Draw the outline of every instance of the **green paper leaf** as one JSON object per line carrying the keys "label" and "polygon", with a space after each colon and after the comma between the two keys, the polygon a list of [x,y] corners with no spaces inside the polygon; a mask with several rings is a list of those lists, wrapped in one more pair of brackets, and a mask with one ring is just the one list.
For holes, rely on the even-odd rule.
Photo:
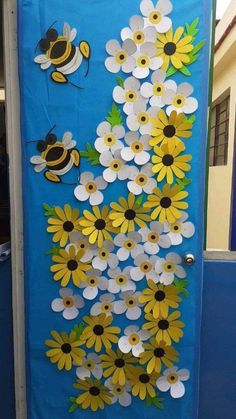
{"label": "green paper leaf", "polygon": [[198,44],[195,45],[193,49],[190,53],[189,55],[192,56],[196,55],[204,46],[206,41],[205,40],[201,40]]}
{"label": "green paper leaf", "polygon": [[189,297],[189,292],[186,288],[186,286],[190,285],[188,280],[181,280],[183,281],[175,279],[174,282],[175,287],[179,290],[179,292],[183,294],[185,297]]}
{"label": "green paper leaf", "polygon": [[60,247],[58,246],[53,246],[51,249],[46,252],[46,255],[58,255],[60,250]]}
{"label": "green paper leaf", "polygon": [[69,400],[73,403],[77,402],[76,401],[76,397],[69,397]]}
{"label": "green paper leaf", "polygon": [[121,77],[117,77],[117,84],[121,87],[123,88],[124,86],[124,82],[122,78]]}
{"label": "green paper leaf", "polygon": [[191,36],[193,37],[193,41],[196,36],[199,30],[198,28],[199,18],[197,17],[191,24],[187,24],[185,25],[186,29],[185,34],[184,32],[185,37],[186,35]]}
{"label": "green paper leaf", "polygon": [[75,325],[73,330],[76,332],[76,336],[79,341],[80,338],[82,333],[85,328],[85,323],[83,322],[79,323],[81,324],[77,324]]}
{"label": "green paper leaf", "polygon": [[76,403],[72,403],[72,404],[68,410],[68,413],[73,413],[78,409],[81,407]]}
{"label": "green paper leaf", "polygon": [[190,63],[189,61],[188,66],[192,64],[196,61],[197,61],[197,60],[200,56],[200,54],[196,54],[196,55],[192,57],[190,55]]}
{"label": "green paper leaf", "polygon": [[164,408],[163,403],[163,399],[162,399],[157,396],[153,398],[148,394],[147,395],[145,400],[146,402],[146,406],[149,407],[152,405],[153,405],[159,409],[163,409]]}
{"label": "green paper leaf", "polygon": [[187,76],[191,76],[191,73],[188,68],[184,65],[178,70],[181,72],[181,73]]}
{"label": "green paper leaf", "polygon": [[135,203],[137,204],[135,205],[141,206],[142,203],[144,198],[143,195],[140,195],[137,199]]}
{"label": "green paper leaf", "polygon": [[99,159],[100,155],[97,150],[88,143],[86,143],[86,151],[80,151],[80,155],[88,160],[91,164],[93,166],[100,164],[100,160]]}
{"label": "green paper leaf", "polygon": [[191,122],[193,125],[196,120],[196,116],[195,115],[191,115],[189,118],[185,116],[185,121],[190,122],[190,124]]}
{"label": "green paper leaf", "polygon": [[113,127],[118,125],[122,125],[121,111],[120,110],[116,105],[117,104],[113,103],[111,110],[106,118],[106,121],[110,123],[112,127],[113,129]]}
{"label": "green paper leaf", "polygon": [[192,179],[183,178],[185,179],[180,180],[182,179],[177,179],[177,183],[180,188],[180,190],[184,190],[186,186],[190,185],[192,183]]}
{"label": "green paper leaf", "polygon": [[55,212],[54,207],[50,207],[47,203],[43,203],[44,214],[45,216],[56,217],[56,213]]}
{"label": "green paper leaf", "polygon": [[175,67],[171,66],[168,70],[167,73],[167,77],[169,77],[173,75],[178,71]]}

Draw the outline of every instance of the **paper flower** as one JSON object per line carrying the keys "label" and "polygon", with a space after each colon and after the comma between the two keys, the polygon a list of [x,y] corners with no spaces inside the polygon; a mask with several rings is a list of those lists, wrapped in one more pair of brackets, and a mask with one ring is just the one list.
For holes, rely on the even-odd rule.
{"label": "paper flower", "polygon": [[149,163],[138,169],[137,167],[133,167],[131,171],[130,170],[130,174],[129,179],[131,180],[127,183],[127,187],[129,191],[133,193],[135,195],[139,195],[144,192],[148,194],[152,193],[152,192],[157,185],[157,183],[155,179],[153,179],[152,165],[153,164]]}
{"label": "paper flower", "polygon": [[88,300],[93,300],[97,297],[98,293],[99,290],[103,291],[107,290],[108,284],[108,282],[106,278],[102,276],[102,272],[100,270],[96,269],[92,269],[87,272],[86,277],[86,281],[82,282],[81,282],[79,287],[83,289],[83,297]]}
{"label": "paper flower", "polygon": [[99,409],[104,409],[105,404],[111,405],[111,398],[112,396],[108,388],[102,384],[101,384],[100,380],[94,380],[90,378],[85,378],[85,380],[78,380],[74,385],[75,388],[84,391],[76,398],[76,402],[82,409],[86,409],[90,408],[94,413]]}
{"label": "paper flower", "polygon": [[129,393],[131,389],[131,385],[127,382],[124,386],[118,385],[120,384],[115,384],[112,382],[112,378],[110,378],[105,381],[105,385],[110,391],[112,395],[112,404],[118,402],[121,406],[126,407],[130,406],[132,402],[132,399],[130,394]]}
{"label": "paper flower", "polygon": [[111,183],[118,179],[120,180],[124,180],[128,178],[130,171],[130,167],[126,165],[120,154],[121,150],[116,150],[113,155],[110,151],[106,151],[101,154],[100,158],[100,162],[102,166],[107,167],[103,172],[103,176],[106,181],[110,183]]}
{"label": "paper flower", "polygon": [[[134,104],[140,101],[146,104],[148,100],[141,96],[140,91],[141,82],[134,77],[128,77],[124,82],[124,87],[118,86],[115,87],[113,91],[113,98],[117,104],[124,104],[123,108],[124,114],[128,115],[133,113]],[[120,141],[121,145],[119,148],[123,148],[123,145]],[[111,151],[114,152],[114,149],[111,148]],[[95,142],[95,146],[96,148],[96,144]]]}
{"label": "paper flower", "polygon": [[121,300],[119,300],[115,301],[114,306],[114,313],[120,315],[118,314],[123,314],[125,313],[126,318],[130,320],[135,320],[139,319],[142,314],[142,311],[140,307],[143,305],[139,300],[140,294],[140,292],[135,292],[131,291],[126,291],[121,293],[120,296]]}
{"label": "paper flower", "polygon": [[134,70],[135,66],[135,60],[132,55],[136,52],[137,48],[135,44],[131,39],[127,39],[121,44],[116,40],[111,40],[107,42],[106,47],[106,51],[112,57],[108,57],[105,61],[105,65],[108,71],[114,73],[118,73],[121,69],[125,73],[130,73]]}
{"label": "paper flower", "polygon": [[164,178],[168,184],[173,184],[174,180],[174,175],[177,178],[182,179],[185,177],[185,173],[191,170],[191,165],[187,163],[191,162],[192,156],[187,154],[182,154],[185,150],[184,144],[180,142],[176,143],[174,139],[170,139],[167,144],[164,144],[160,147],[155,146],[154,151],[155,155],[152,158],[152,163],[154,164],[152,168],[153,173],[157,174],[157,181],[161,182]]}
{"label": "paper flower", "polygon": [[147,330],[151,336],[155,336],[157,343],[164,342],[168,345],[171,345],[173,340],[176,344],[183,337],[183,333],[182,329],[184,326],[184,322],[180,321],[180,317],[181,313],[178,311],[174,311],[166,317],[160,317],[156,320],[151,313],[147,313],[144,318],[148,321],[143,326],[143,330]]}
{"label": "paper flower", "polygon": [[170,239],[172,245],[179,245],[183,242],[183,238],[190,238],[194,235],[195,231],[195,227],[193,223],[188,221],[188,215],[187,213],[183,211],[182,214],[181,218],[173,224],[165,223],[164,229]]}
{"label": "paper flower", "polygon": [[131,268],[130,274],[132,279],[135,281],[140,281],[145,277],[146,277],[146,279],[152,278],[154,282],[158,282],[159,277],[155,271],[155,265],[158,259],[158,257],[153,255],[154,256],[148,256],[145,254],[139,254],[134,260],[134,265],[136,265],[136,267]]}
{"label": "paper flower", "polygon": [[55,312],[62,312],[64,319],[69,320],[75,319],[79,314],[79,309],[83,308],[85,304],[83,298],[79,295],[73,295],[73,290],[72,290],[68,288],[62,288],[59,292],[61,298],[57,298],[52,301],[51,306],[52,310]]}
{"label": "paper flower", "polygon": [[63,210],[61,207],[57,206],[54,207],[55,216],[48,219],[48,223],[47,232],[53,233],[52,241],[55,243],[60,242],[60,247],[64,247],[68,241],[70,233],[80,230],[79,222],[78,218],[79,218],[79,209],[72,209],[69,204],[65,204]]}
{"label": "paper flower", "polygon": [[164,95],[167,90],[172,90],[174,89],[176,84],[171,80],[169,80],[165,81],[166,77],[166,73],[162,70],[159,69],[154,72],[151,77],[151,84],[150,82],[146,82],[142,84],[141,89],[141,93],[144,98],[149,99],[149,102],[151,106],[162,108],[166,105],[164,98]]}
{"label": "paper flower", "polygon": [[134,372],[130,378],[130,380],[132,387],[132,395],[135,397],[139,396],[140,400],[145,400],[147,396],[148,396],[153,399],[156,395],[156,381],[159,375],[158,374],[154,372],[150,374],[147,373],[145,369],[141,367],[136,367],[138,368],[135,368]]}
{"label": "paper flower", "polygon": [[108,272],[109,279],[108,284],[108,291],[112,293],[113,294],[117,294],[117,293],[126,291],[130,290],[135,291],[136,289],[136,284],[131,280],[130,273],[130,266],[126,266],[123,271],[118,267],[114,269],[109,269]]}
{"label": "paper flower", "polygon": [[180,265],[182,261],[182,258],[177,254],[172,252],[167,254],[165,258],[158,258],[155,265],[155,269],[156,273],[160,275],[159,277],[159,281],[164,284],[167,285],[171,284],[174,280],[175,276],[176,276],[181,279],[186,277],[186,273],[182,266]]}
{"label": "paper flower", "polygon": [[151,120],[154,127],[151,131],[152,138],[149,143],[152,147],[160,143],[165,144],[172,140],[174,140],[176,144],[180,142],[180,138],[190,138],[192,134],[192,123],[185,120],[185,114],[179,114],[175,111],[171,112],[169,119],[163,110],[160,110],[158,114],[157,118]]}
{"label": "paper flower", "polygon": [[113,269],[117,267],[118,263],[118,259],[117,255],[111,252],[115,249],[114,245],[111,241],[105,240],[103,244],[103,247],[99,249],[97,256],[96,255],[92,261],[92,264],[93,268],[98,269],[102,271],[106,270],[108,266]]}
{"label": "paper flower", "polygon": [[145,208],[155,208],[151,214],[152,221],[158,218],[161,223],[163,223],[166,221],[173,223],[181,217],[181,213],[180,209],[188,209],[188,204],[182,200],[188,196],[188,192],[180,190],[179,186],[176,185],[171,188],[168,184],[164,184],[162,192],[158,187],[154,189],[152,194],[148,196],[148,202],[145,202],[144,205]]}
{"label": "paper flower", "polygon": [[131,352],[125,354],[120,351],[120,349],[115,350],[107,349],[105,354],[100,355],[101,361],[101,365],[104,369],[103,376],[106,378],[111,376],[113,384],[117,384],[123,387],[127,382],[127,380],[131,375],[134,368],[133,364],[137,364],[137,359],[133,356]]}
{"label": "paper flower", "polygon": [[136,65],[135,68],[132,73],[134,77],[138,78],[139,79],[143,79],[148,77],[150,73],[150,70],[155,70],[159,69],[162,65],[163,64],[163,60],[161,57],[157,57],[157,48],[154,42],[146,42],[140,46],[140,50],[135,54],[136,61]]}
{"label": "paper flower", "polygon": [[107,316],[103,313],[95,317],[91,316],[85,316],[83,319],[86,325],[86,326],[81,335],[80,340],[85,345],[89,348],[94,347],[96,353],[100,352],[102,348],[109,349],[112,347],[112,343],[117,343],[119,338],[116,335],[120,334],[121,329],[119,327],[111,326],[113,320],[112,316]]}
{"label": "paper flower", "polygon": [[94,304],[91,308],[90,313],[92,316],[96,316],[102,313],[106,314],[106,316],[108,316],[112,314],[113,311],[114,313],[114,302],[115,298],[112,294],[108,293],[100,296],[99,301]]}
{"label": "paper flower", "polygon": [[84,201],[89,200],[90,205],[95,206],[93,205],[98,205],[102,203],[104,198],[103,194],[99,191],[106,189],[107,185],[107,182],[100,176],[95,178],[94,174],[90,172],[83,172],[80,176],[80,185],[79,185],[75,188],[74,193],[75,197],[80,201]]}
{"label": "paper flower", "polygon": [[76,370],[76,374],[77,376],[80,380],[84,380],[85,378],[89,378],[92,376],[99,380],[100,380],[103,374],[103,369],[100,364],[100,358],[97,354],[93,353],[88,353],[86,357],[84,357],[82,366],[77,368]]}
{"label": "paper flower", "polygon": [[125,261],[130,257],[135,258],[138,254],[143,253],[143,247],[138,243],[141,243],[141,236],[136,232],[131,232],[126,235],[121,233],[115,236],[114,240],[114,244],[120,249],[117,252],[117,256],[120,261]]}
{"label": "paper flower", "polygon": [[190,374],[189,370],[185,369],[179,369],[179,370],[175,367],[172,368],[167,369],[163,372],[163,376],[157,379],[156,384],[157,388],[162,392],[166,392],[170,390],[170,393],[171,397],[175,398],[180,398],[184,396],[185,392],[185,387],[182,381],[186,381],[190,378]]}
{"label": "paper flower", "polygon": [[120,141],[125,135],[125,130],[123,126],[121,125],[117,125],[113,127],[112,127],[110,123],[109,123],[105,121],[101,123],[100,123],[98,127],[97,128],[97,133],[98,137],[95,142],[94,145],[96,149],[100,154],[106,151],[110,151],[113,153],[117,150],[122,148],[124,144]]}
{"label": "paper flower", "polygon": [[171,90],[166,91],[164,98],[165,103],[168,105],[166,111],[169,116],[173,110],[178,113],[191,114],[195,112],[198,108],[198,103],[197,99],[191,96],[194,90],[192,86],[188,83],[183,83],[178,86],[175,82]]}
{"label": "paper flower", "polygon": [[121,37],[124,42],[127,39],[132,39],[136,45],[138,50],[139,49],[141,45],[147,42],[155,43],[156,39],[156,32],[155,28],[149,25],[145,29],[144,25],[144,21],[143,17],[136,15],[137,16],[132,16],[129,23],[130,27],[126,27],[122,29],[121,33]]}
{"label": "paper flower", "polygon": [[148,135],[144,135],[140,136],[138,132],[128,132],[125,136],[125,141],[128,146],[129,147],[124,147],[121,151],[121,157],[126,161],[130,161],[134,160],[134,162],[138,165],[142,165],[146,163],[150,160],[150,154],[146,151],[151,149],[150,144],[149,146],[150,136]]}
{"label": "paper flower", "polygon": [[155,7],[153,1],[149,0],[142,0],[140,7],[141,12],[145,18],[144,17],[145,26],[154,26],[154,27],[158,33],[166,33],[170,29],[172,25],[172,20],[166,15],[170,14],[173,8],[172,3],[168,0],[161,0],[157,1]]}
{"label": "paper flower", "polygon": [[163,365],[169,367],[173,367],[173,362],[178,362],[178,353],[173,347],[169,346],[164,342],[157,343],[156,339],[152,338],[149,343],[144,343],[143,346],[146,351],[140,354],[140,364],[142,365],[147,364],[146,369],[149,374],[153,372],[160,373]]}
{"label": "paper flower", "polygon": [[155,255],[159,253],[160,247],[163,248],[168,248],[171,246],[171,242],[169,237],[165,234],[163,234],[164,232],[164,225],[156,221],[152,221],[154,222],[151,222],[149,227],[143,228],[139,230],[139,235],[141,233],[144,250],[147,254],[151,255]]}
{"label": "paper flower", "polygon": [[140,330],[138,326],[134,325],[133,325],[126,327],[124,331],[124,336],[121,337],[118,342],[119,349],[124,353],[129,353],[131,350],[132,354],[136,357],[139,357],[139,353],[143,352],[143,341],[147,340],[149,337],[149,333],[146,331]]}
{"label": "paper flower", "polygon": [[97,247],[95,244],[93,245],[90,244],[87,237],[86,237],[80,232],[75,232],[70,234],[70,244],[71,245],[67,245],[66,250],[68,250],[69,246],[74,245],[77,251],[81,249],[84,253],[81,259],[82,262],[86,262],[90,261],[96,252],[97,251]]}
{"label": "paper flower", "polygon": [[158,114],[159,108],[155,107],[151,107],[147,109],[146,105],[142,103],[136,103],[134,106],[134,113],[130,114],[127,118],[126,123],[128,127],[131,131],[139,131],[142,135],[147,134],[151,135],[150,134],[153,128],[153,126],[151,122],[151,118],[155,118]]}

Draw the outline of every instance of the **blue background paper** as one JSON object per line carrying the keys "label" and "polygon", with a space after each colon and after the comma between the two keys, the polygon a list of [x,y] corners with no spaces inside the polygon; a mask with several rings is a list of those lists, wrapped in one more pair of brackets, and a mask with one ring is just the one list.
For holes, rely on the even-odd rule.
{"label": "blue background paper", "polygon": [[[120,39],[120,32],[123,27],[127,26],[132,15],[139,14],[140,0],[18,0],[19,22],[19,60],[21,95],[24,196],[25,248],[26,315],[28,395],[28,419],[66,419],[72,416],[66,412],[69,405],[69,397],[76,394],[72,386],[75,379],[75,372],[60,372],[46,359],[44,340],[49,337],[52,329],[70,331],[73,325],[62,318],[60,314],[54,313],[50,308],[51,301],[58,296],[59,284],[54,281],[50,272],[51,257],[44,255],[52,246],[51,235],[46,233],[47,221],[43,214],[42,205],[45,201],[50,205],[62,205],[68,203],[81,209],[86,208],[73,197],[73,186],[53,184],[45,180],[42,173],[37,175],[29,161],[30,157],[37,154],[36,143],[29,142],[44,138],[52,126],[56,125],[55,132],[60,139],[65,131],[72,131],[79,150],[84,150],[86,142],[94,143],[97,125],[107,116],[112,104],[112,91],[116,83],[116,77],[105,69],[104,62],[106,57],[105,44],[110,39]],[[199,100],[199,108],[196,114],[197,120],[194,126],[193,137],[185,142],[188,153],[193,154],[192,170],[191,175],[193,182],[189,189],[189,208],[190,220],[196,224],[197,232],[193,238],[183,242],[182,246],[169,249],[183,255],[189,251],[196,255],[197,262],[194,267],[188,269],[190,298],[183,301],[180,307],[182,318],[186,325],[183,338],[176,348],[180,353],[179,366],[189,368],[191,372],[191,379],[186,384],[186,396],[180,400],[172,400],[168,394],[163,394],[164,410],[160,411],[153,407],[148,409],[142,401],[136,399],[128,409],[114,405],[96,413],[78,410],[73,417],[106,419],[112,415],[116,417],[144,419],[152,419],[156,416],[163,418],[188,419],[197,418],[198,392],[199,331],[201,315],[203,202],[208,80],[210,21],[210,1],[202,0],[189,0],[181,3],[177,0],[172,0],[174,8],[171,17],[174,28],[192,22],[196,17],[200,17],[200,29],[197,40],[206,39],[207,43],[198,61],[191,66],[192,78],[177,74],[173,77],[178,83],[187,81],[194,85],[194,96]],[[42,71],[39,66],[33,62],[37,43],[54,21],[58,32],[62,32],[64,21],[78,29],[76,42],[86,39],[90,44],[92,51],[89,76],[85,80],[86,63],[71,77],[71,81],[83,85],[84,89],[79,90],[69,85],[57,85],[50,80],[50,70]],[[105,192],[105,203],[127,194],[125,183],[114,183]],[[91,170],[101,174],[101,167],[91,169],[86,161],[82,158],[80,171]],[[69,177],[71,181],[76,181],[78,173],[74,168]],[[81,313],[89,312],[90,304]]]}

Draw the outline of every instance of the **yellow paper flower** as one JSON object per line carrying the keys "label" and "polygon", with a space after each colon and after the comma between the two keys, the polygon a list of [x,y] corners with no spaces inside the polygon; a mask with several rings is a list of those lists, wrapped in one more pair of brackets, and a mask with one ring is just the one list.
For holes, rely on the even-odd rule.
{"label": "yellow paper flower", "polygon": [[107,206],[104,206],[101,211],[97,205],[92,208],[93,213],[88,211],[89,210],[84,210],[83,213],[84,217],[80,219],[80,225],[82,228],[82,232],[85,236],[89,236],[89,242],[92,244],[97,243],[100,248],[103,246],[103,242],[105,239],[109,240],[113,240],[110,232],[117,233],[117,229],[114,228],[108,215],[109,210]]}
{"label": "yellow paper flower", "polygon": [[115,202],[111,203],[110,205],[113,211],[111,211],[109,216],[112,221],[112,225],[117,228],[119,228],[121,233],[131,232],[135,231],[136,224],[140,228],[146,227],[146,222],[150,221],[150,216],[146,214],[150,211],[146,208],[140,207],[142,206],[136,202],[135,196],[131,193],[129,193],[127,201],[125,198],[119,198],[119,204]]}
{"label": "yellow paper flower", "polygon": [[162,109],[158,112],[158,118],[152,118],[151,121],[154,127],[151,132],[151,136],[153,137],[149,142],[150,145],[153,146],[160,144],[167,144],[170,140],[174,140],[176,144],[180,142],[180,138],[190,138],[192,134],[192,123],[186,120],[184,113],[177,114],[177,111],[172,111],[169,117],[165,113]]}
{"label": "yellow paper flower", "polygon": [[167,221],[170,223],[174,223],[177,219],[181,218],[182,214],[180,210],[188,209],[188,204],[182,200],[188,196],[188,192],[184,191],[181,191],[180,187],[176,185],[171,188],[168,184],[165,184],[162,191],[158,188],[153,189],[153,194],[148,196],[148,202],[143,203],[145,208],[155,208],[151,214],[151,219],[154,220],[160,219],[158,220],[163,223]]}
{"label": "yellow paper flower", "polygon": [[73,330],[69,335],[65,332],[59,333],[57,331],[53,330],[51,334],[54,340],[46,340],[45,343],[48,346],[52,348],[46,352],[46,356],[50,359],[51,363],[55,364],[56,362],[59,370],[66,369],[67,371],[71,370],[72,366],[72,361],[77,365],[82,365],[82,360],[85,355],[85,351],[79,348],[82,344],[77,338],[76,334]]}
{"label": "yellow paper flower", "polygon": [[90,350],[93,346],[96,352],[100,352],[103,346],[104,346],[106,350],[111,348],[112,343],[118,343],[118,338],[117,336],[121,331],[119,327],[114,327],[110,326],[113,320],[112,316],[107,316],[103,313],[95,317],[84,316],[84,322],[89,326],[86,326],[81,336],[81,340]]}
{"label": "yellow paper flower", "polygon": [[76,402],[82,409],[86,409],[91,408],[92,411],[96,411],[99,409],[104,409],[105,404],[111,405],[111,401],[112,395],[107,387],[101,384],[99,380],[94,380],[90,378],[85,378],[85,380],[78,380],[74,385],[75,388],[83,391],[83,393],[76,398]]}
{"label": "yellow paper flower", "polygon": [[146,370],[149,374],[154,371],[160,373],[163,364],[168,367],[173,367],[173,363],[178,362],[178,352],[171,346],[166,345],[166,343],[162,341],[158,344],[155,338],[151,338],[150,343],[143,343],[144,352],[140,354],[140,361],[139,361],[141,365],[147,364]]}
{"label": "yellow paper flower", "polygon": [[180,305],[178,304],[182,299],[178,296],[179,292],[175,286],[171,285],[166,286],[160,283],[156,284],[152,279],[148,279],[148,288],[144,289],[141,294],[139,298],[140,303],[146,304],[144,310],[147,314],[148,313],[152,312],[154,318],[156,319],[161,316],[166,317],[168,316],[169,308],[176,308]]}
{"label": "yellow paper flower", "polygon": [[134,368],[133,364],[137,363],[137,359],[132,356],[132,353],[124,354],[118,349],[116,352],[111,349],[107,349],[105,354],[101,355],[100,357],[102,361],[101,365],[104,369],[104,374],[103,372],[104,377],[109,378],[112,374],[112,380],[113,384],[118,384],[124,386],[126,382],[127,378],[131,377]]}
{"label": "yellow paper flower", "polygon": [[172,28],[165,34],[157,33],[157,40],[156,44],[157,48],[157,56],[160,56],[163,60],[163,64],[161,68],[166,72],[168,68],[170,63],[177,69],[179,69],[184,65],[190,63],[190,58],[189,54],[193,49],[192,40],[194,39],[189,35],[183,36],[184,32],[184,27],[178,27],[174,34]]}
{"label": "yellow paper flower", "polygon": [[79,221],[78,217],[79,217],[79,209],[72,209],[69,204],[64,204],[64,211],[60,206],[55,206],[54,209],[56,216],[48,219],[48,224],[51,225],[47,227],[47,231],[54,234],[52,239],[54,243],[60,242],[60,246],[63,247],[65,246],[69,238],[70,233],[80,230]]}
{"label": "yellow paper flower", "polygon": [[181,313],[178,311],[176,311],[171,313],[168,317],[163,318],[155,319],[151,313],[146,314],[144,318],[148,321],[142,326],[143,330],[148,330],[151,336],[155,335],[157,342],[159,343],[163,340],[167,345],[171,345],[172,340],[177,343],[183,335],[183,331],[181,330],[184,326],[183,322],[179,320]]}
{"label": "yellow paper flower", "polygon": [[167,144],[163,144],[161,147],[154,147],[154,152],[156,155],[152,156],[152,163],[154,164],[152,168],[153,173],[158,173],[157,180],[159,182],[166,178],[167,184],[173,184],[174,180],[174,175],[178,178],[183,179],[185,176],[185,172],[190,171],[191,167],[188,163],[192,159],[192,155],[180,155],[185,149],[184,143],[179,142],[176,146],[175,140],[170,140]]}
{"label": "yellow paper flower", "polygon": [[156,396],[156,381],[159,377],[159,374],[155,373],[149,374],[141,367],[137,367],[130,378],[130,382],[132,386],[132,392],[133,396],[138,396],[143,401],[146,397],[148,393],[152,399]]}
{"label": "yellow paper flower", "polygon": [[54,281],[61,281],[61,286],[66,287],[72,277],[73,284],[78,287],[81,281],[86,281],[86,272],[91,269],[91,264],[81,262],[81,258],[82,258],[84,254],[84,250],[79,250],[77,253],[74,246],[70,246],[68,250],[60,249],[58,255],[53,255],[52,260],[57,263],[51,266],[50,270],[54,273]]}

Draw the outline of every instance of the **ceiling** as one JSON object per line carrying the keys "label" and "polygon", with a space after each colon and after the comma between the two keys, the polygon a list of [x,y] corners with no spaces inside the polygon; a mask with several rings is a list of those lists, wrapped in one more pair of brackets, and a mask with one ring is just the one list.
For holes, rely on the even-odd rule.
{"label": "ceiling", "polygon": [[0,87],[3,87],[4,85],[4,79],[3,62],[3,45],[2,26],[2,1],[0,1]]}

